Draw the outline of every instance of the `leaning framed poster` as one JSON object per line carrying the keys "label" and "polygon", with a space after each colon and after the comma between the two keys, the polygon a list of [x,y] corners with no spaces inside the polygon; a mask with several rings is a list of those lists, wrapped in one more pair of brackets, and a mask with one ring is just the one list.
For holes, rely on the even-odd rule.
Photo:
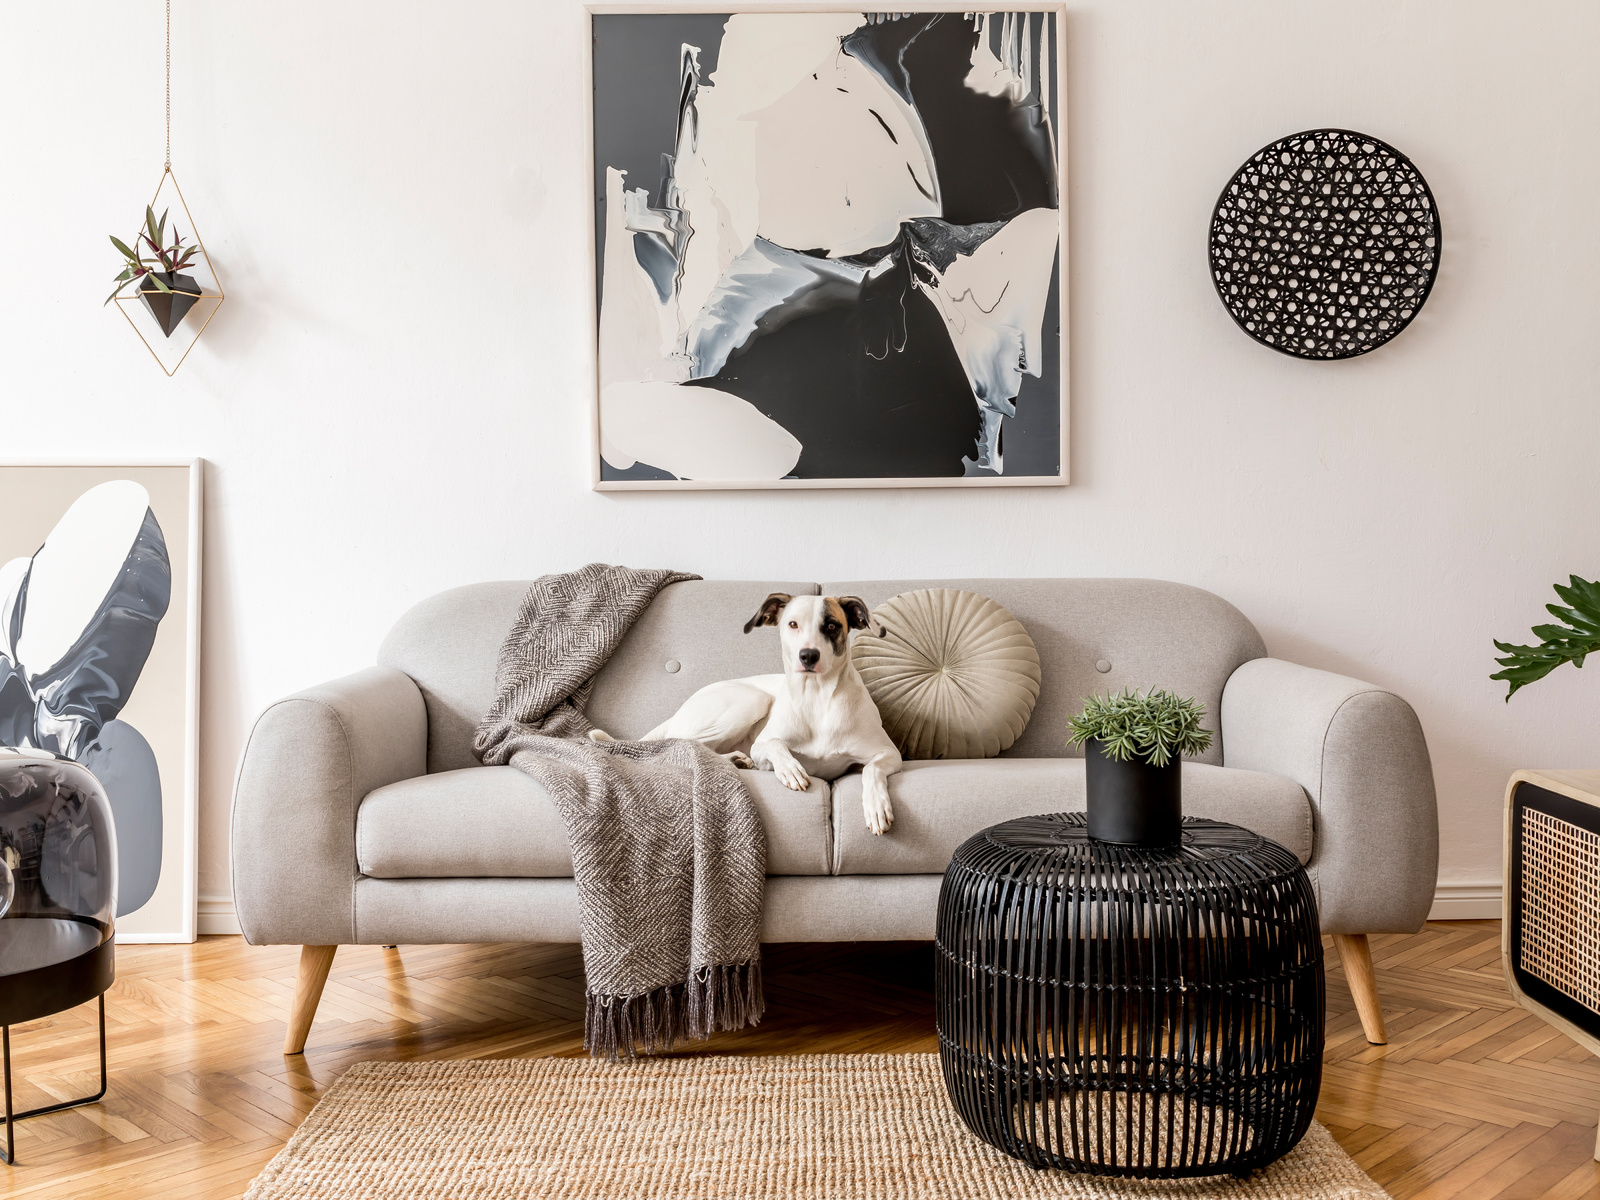
{"label": "leaning framed poster", "polygon": [[80,463],[0,462],[0,743],[62,755],[86,766],[104,786],[115,819],[118,865],[117,941],[126,942],[193,942],[196,931],[198,708],[202,478],[201,460]]}
{"label": "leaning framed poster", "polygon": [[991,12],[935,2],[879,14],[819,5],[667,4],[589,5],[595,343],[592,480],[597,490],[1038,485],[1068,482],[1063,19],[1061,6],[1018,3]]}

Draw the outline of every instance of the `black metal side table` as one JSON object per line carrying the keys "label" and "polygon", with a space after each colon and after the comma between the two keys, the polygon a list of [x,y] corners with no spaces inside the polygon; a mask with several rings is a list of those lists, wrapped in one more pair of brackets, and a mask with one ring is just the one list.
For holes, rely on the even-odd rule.
{"label": "black metal side table", "polygon": [[[105,791],[88,768],[47,753],[0,747],[0,1056],[3,1060],[4,1128],[0,1162],[15,1163],[14,1122],[98,1101],[107,1090],[107,1072],[104,993],[113,983],[115,964],[114,925],[117,891],[117,857],[114,819]],[[16,1113],[12,1093],[11,1028],[98,999],[100,1086],[96,1093]]]}
{"label": "black metal side table", "polygon": [[1147,850],[1091,840],[1082,813],[1019,818],[982,831],[958,848],[946,873],[939,901],[936,965],[937,1015],[941,1062],[949,1095],[968,1128],[990,1144],[1034,1166],[1120,1176],[1167,1177],[1248,1173],[1282,1156],[1302,1138],[1311,1120],[1321,1081],[1325,1005],[1322,949],[1315,898],[1305,872],[1290,851],[1234,824],[1189,818],[1179,847]]}

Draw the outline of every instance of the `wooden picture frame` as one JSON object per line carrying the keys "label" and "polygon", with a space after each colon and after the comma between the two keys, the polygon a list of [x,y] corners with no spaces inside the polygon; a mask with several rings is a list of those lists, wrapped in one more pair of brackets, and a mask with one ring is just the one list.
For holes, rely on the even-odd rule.
{"label": "wooden picture frame", "polygon": [[[1043,486],[1069,483],[1069,375],[1065,12],[1061,3],[1010,3],[987,11],[935,0],[838,32],[862,12],[839,4],[594,3],[586,6],[589,45],[583,55],[594,204],[590,224],[592,352],[590,478],[598,491]],[[928,66],[901,70],[865,65],[896,20],[924,41]],[[999,122],[1003,104],[1019,115],[1015,140],[955,136],[976,121]],[[750,110],[765,114],[766,150],[736,142]],[[831,36],[835,44],[808,81],[795,64]],[[1016,193],[1016,214],[985,206],[1002,180]],[[826,130],[838,157],[811,152],[812,129]],[[950,54],[963,29],[972,42],[970,69]],[[755,54],[763,45],[787,57],[781,72]],[[722,194],[756,198],[729,218]],[[827,245],[785,245],[790,242],[827,234]],[[791,22],[769,36],[754,22]],[[718,220],[695,225],[696,204]],[[788,164],[772,146],[796,147]],[[1038,249],[1054,241],[1049,269]]]}

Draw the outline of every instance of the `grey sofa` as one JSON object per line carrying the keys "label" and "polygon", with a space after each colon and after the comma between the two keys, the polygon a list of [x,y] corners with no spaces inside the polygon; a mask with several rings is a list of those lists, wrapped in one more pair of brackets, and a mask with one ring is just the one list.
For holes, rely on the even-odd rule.
{"label": "grey sofa", "polygon": [[[777,670],[775,636],[740,629],[768,592],[852,594],[874,605],[908,588],[944,585],[982,592],[1009,608],[1030,632],[1040,654],[1044,683],[1024,736],[997,760],[911,762],[890,782],[896,823],[882,838],[864,827],[859,773],[791,793],[766,772],[744,772],[770,842],[764,936],[767,941],[932,939],[941,873],[958,843],[985,826],[1017,816],[1084,807],[1083,759],[1064,745],[1065,720],[1092,691],[1160,685],[1203,700],[1218,735],[1207,753],[1183,766],[1185,813],[1234,821],[1281,842],[1306,864],[1318,896],[1323,930],[1337,937],[1369,1040],[1385,1040],[1366,934],[1416,931],[1426,919],[1436,882],[1437,824],[1431,766],[1419,722],[1407,702],[1380,687],[1268,657],[1259,633],[1238,610],[1211,593],[1166,581],[1110,579],[983,579],[975,580],[679,583],[663,590],[595,681],[588,715],[618,737],[640,736],[707,682]],[[276,702],[257,719],[240,764],[232,817],[232,864],[237,914],[248,942],[304,946],[285,1052],[301,1052],[337,945],[577,941],[579,923],[569,847],[556,810],[536,783],[512,767],[482,767],[470,749],[475,726],[493,698],[495,658],[527,584],[515,580],[463,587],[426,599],[401,618],[380,647],[379,665]]]}

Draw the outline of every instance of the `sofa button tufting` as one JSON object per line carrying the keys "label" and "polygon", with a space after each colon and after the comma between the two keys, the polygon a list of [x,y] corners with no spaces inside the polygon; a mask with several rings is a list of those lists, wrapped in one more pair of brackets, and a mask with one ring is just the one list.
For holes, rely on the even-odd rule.
{"label": "sofa button tufting", "polygon": [[664,663],[666,673],[676,673],[680,671],[681,667],[681,663],[675,659],[669,659]]}
{"label": "sofa button tufting", "polygon": [[1108,660],[1100,659],[1095,662],[1095,669],[1101,673],[1108,673],[1111,669],[1111,664]]}

